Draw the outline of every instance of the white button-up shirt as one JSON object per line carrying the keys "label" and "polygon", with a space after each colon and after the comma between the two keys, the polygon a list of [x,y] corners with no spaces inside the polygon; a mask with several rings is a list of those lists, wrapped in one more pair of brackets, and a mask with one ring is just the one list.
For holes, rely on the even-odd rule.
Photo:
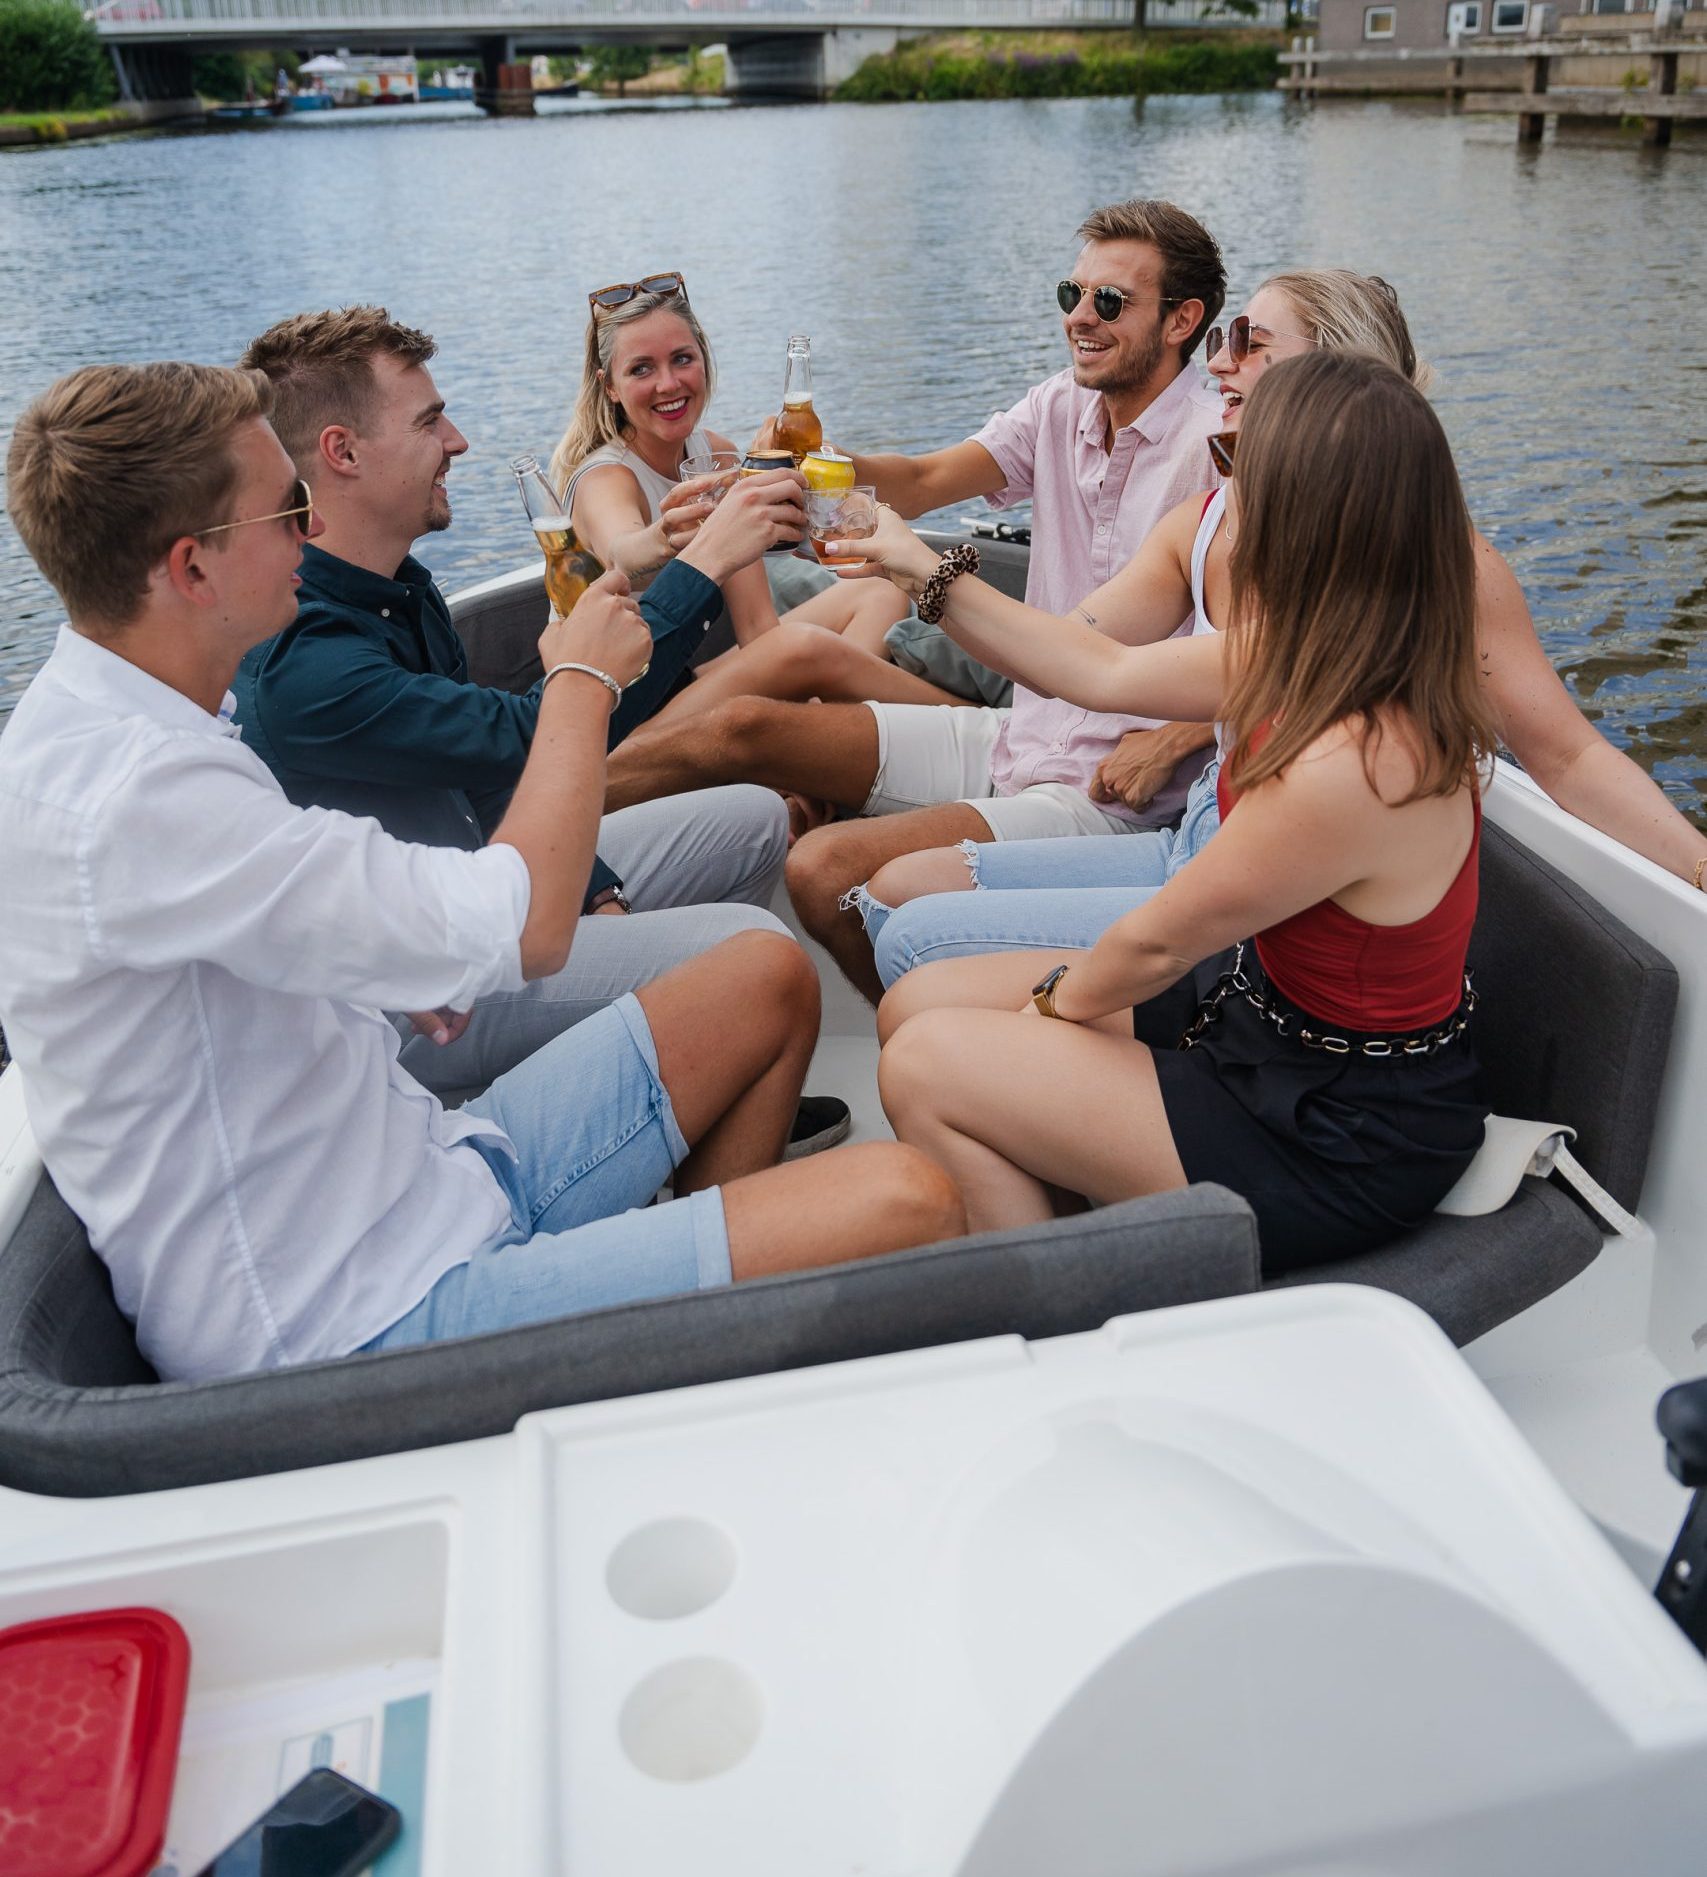
{"label": "white button-up shirt", "polygon": [[510,1220],[505,1195],[472,1138],[483,1134],[513,1152],[496,1126],[446,1111],[396,1064],[400,1038],[382,1010],[466,1007],[481,994],[522,985],[519,943],[531,892],[525,862],[507,845],[472,853],[401,844],[370,820],[292,806],[225,716],[218,718],[99,644],[65,629],[0,737],[0,1019],[23,1076],[27,1113],[46,1164],[104,1260],[144,1355],[165,1379],[198,1379],[348,1353],[388,1326]]}
{"label": "white button-up shirt", "polygon": [[[995,416],[974,438],[996,459],[1006,483],[988,502],[998,510],[1028,497],[1034,505],[1026,603],[1059,617],[1068,615],[1130,560],[1151,530],[1180,501],[1219,482],[1207,450],[1207,437],[1222,428],[1221,399],[1188,365],[1161,395],[1108,442],[1108,413],[1102,393],[1076,385],[1070,369],[1039,384],[1013,410]],[[1095,770],[1128,731],[1156,726],[1154,719],[1092,712],[1015,684],[1012,711],[998,738],[992,764],[994,792],[1006,796],[1039,782],[1063,782],[1088,792]],[[1115,816],[1156,826],[1176,815],[1196,768],[1190,763],[1141,816],[1118,802],[1106,805]]]}

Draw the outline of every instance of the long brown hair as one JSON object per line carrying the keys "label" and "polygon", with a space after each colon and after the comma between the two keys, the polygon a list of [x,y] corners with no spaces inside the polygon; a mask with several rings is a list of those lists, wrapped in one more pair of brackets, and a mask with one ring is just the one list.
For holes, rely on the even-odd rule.
{"label": "long brown hair", "polygon": [[[1241,425],[1237,470],[1238,520],[1230,557],[1233,668],[1223,711],[1234,747],[1231,777],[1242,791],[1279,773],[1336,723],[1361,718],[1366,774],[1379,738],[1389,728],[1415,747],[1416,781],[1406,800],[1451,794],[1471,780],[1494,746],[1494,725],[1478,690],[1472,528],[1447,439],[1426,398],[1390,366],[1362,354],[1318,351],[1271,366],[1256,384]],[[1253,752],[1250,738],[1266,725],[1267,739]]]}
{"label": "long brown hair", "polygon": [[575,408],[550,460],[550,477],[560,492],[579,465],[597,449],[618,439],[629,426],[621,407],[610,391],[610,370],[619,331],[623,326],[662,309],[682,318],[702,355],[705,367],[707,408],[715,385],[714,365],[709,342],[683,291],[642,295],[614,308],[590,310],[584,341],[583,370]]}

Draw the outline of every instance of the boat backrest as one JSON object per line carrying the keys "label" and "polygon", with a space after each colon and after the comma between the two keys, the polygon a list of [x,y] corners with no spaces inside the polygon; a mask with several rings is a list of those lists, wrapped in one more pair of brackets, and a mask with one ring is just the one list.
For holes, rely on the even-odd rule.
{"label": "boat backrest", "polygon": [[1676,1011],[1678,975],[1670,961],[1579,886],[1491,824],[1484,836],[1480,905],[1469,959],[1479,1002],[1474,1021],[1487,1094],[1496,1113],[1566,1123],[1578,1129],[1572,1152],[1624,1207],[1638,1210]]}
{"label": "boat backrest", "polygon": [[[464,642],[472,680],[479,684],[518,693],[527,691],[542,674],[537,641],[547,621],[546,596],[534,565],[529,567],[524,578],[509,582],[497,581],[448,598],[452,621]],[[1015,597],[1023,597],[1029,550],[1014,543],[980,540],[981,572],[993,585]],[[727,649],[733,642],[726,619],[713,624],[694,661],[697,665]],[[961,536],[927,532],[925,538],[941,549]]]}
{"label": "boat backrest", "polygon": [[639,1304],[480,1337],[191,1384],[158,1382],[138,1352],[82,1226],[44,1174],[24,1218],[0,1256],[0,1486],[62,1496],[105,1496],[245,1477],[507,1433],[522,1415],[541,1409],[993,1336],[1047,1337],[1096,1329],[1115,1315],[1252,1291],[1258,1282],[1255,1222],[1243,1201],[1212,1185],[1128,1202],[1041,1228],[992,1233],[866,1262]]}

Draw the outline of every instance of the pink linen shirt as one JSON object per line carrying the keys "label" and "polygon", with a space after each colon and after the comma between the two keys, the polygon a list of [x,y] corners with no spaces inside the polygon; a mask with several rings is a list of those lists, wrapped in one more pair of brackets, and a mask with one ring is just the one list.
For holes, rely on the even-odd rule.
{"label": "pink linen shirt", "polygon": [[[987,499],[998,510],[1029,498],[1033,507],[1032,542],[1026,594],[1027,604],[1064,617],[1129,561],[1152,528],[1181,500],[1219,484],[1205,445],[1222,426],[1222,401],[1191,365],[1104,449],[1107,422],[1102,394],[1076,385],[1070,368],[1036,386],[1011,410],[993,417],[973,439],[991,453],[1005,477],[1004,488]],[[1011,713],[997,740],[992,765],[994,793],[1006,796],[1043,781],[1065,783],[1088,792],[1098,766],[1129,730],[1155,727],[1156,719],[1092,712],[1016,685]],[[1117,803],[1109,811],[1143,826],[1159,825],[1174,818],[1191,777],[1170,784],[1142,814]]]}

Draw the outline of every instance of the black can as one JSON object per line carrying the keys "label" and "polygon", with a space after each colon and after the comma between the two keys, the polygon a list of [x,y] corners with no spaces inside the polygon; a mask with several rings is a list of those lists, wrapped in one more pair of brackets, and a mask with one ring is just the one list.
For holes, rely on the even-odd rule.
{"label": "black can", "polygon": [[[743,459],[740,471],[743,476],[796,467],[793,453],[786,449],[750,450]],[[765,551],[770,554],[794,553],[799,544],[795,542],[780,542]]]}

